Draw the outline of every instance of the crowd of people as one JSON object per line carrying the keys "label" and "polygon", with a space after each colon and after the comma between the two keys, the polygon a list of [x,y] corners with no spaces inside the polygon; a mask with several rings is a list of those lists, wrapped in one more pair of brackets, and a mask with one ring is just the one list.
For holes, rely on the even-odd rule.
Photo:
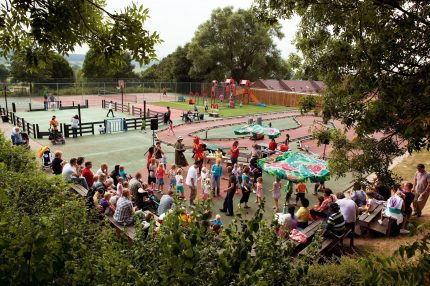
{"label": "crowd of people", "polygon": [[[380,221],[385,217],[389,217],[397,221],[400,233],[407,233],[407,222],[411,215],[421,216],[423,208],[428,198],[430,189],[430,175],[424,170],[424,165],[418,164],[414,183],[406,182],[398,185],[394,191],[384,186],[377,177],[372,185],[365,191],[361,185],[357,184],[349,191],[335,194],[321,182],[316,184],[312,194],[319,197],[317,204],[311,207],[307,196],[309,192],[306,184],[299,182],[294,186],[290,184],[283,186],[281,178],[275,177],[270,189],[264,189],[262,171],[257,162],[262,155],[257,145],[252,146],[250,164],[239,163],[239,143],[235,140],[229,151],[228,162],[221,149],[215,152],[215,162],[208,168],[204,145],[200,140],[194,140],[193,155],[193,163],[189,166],[184,154],[185,148],[181,135],[175,145],[175,164],[167,164],[166,152],[161,146],[161,141],[147,151],[147,181],[139,172],[132,176],[126,173],[124,166],[116,165],[110,173],[107,164],[102,164],[96,172],[92,172],[93,164],[81,157],[70,159],[67,163],[63,160],[61,152],[55,152],[51,165],[54,174],[61,175],[66,181],[78,183],[88,190],[87,203],[89,208],[97,208],[102,214],[111,213],[118,223],[132,224],[135,212],[150,210],[160,217],[175,206],[174,194],[182,201],[182,206],[187,201],[191,209],[194,207],[200,190],[202,200],[219,197],[225,197],[220,211],[227,216],[234,216],[235,209],[250,208],[250,196],[254,195],[256,204],[261,204],[265,193],[270,192],[274,211],[283,230],[304,229],[311,220],[325,219],[326,233],[337,236],[348,228],[353,229],[359,213],[372,212],[378,204],[384,203],[386,206]],[[280,200],[288,187],[295,192],[295,202],[291,203],[288,196],[284,208],[287,212],[282,215]],[[237,193],[242,193],[239,201],[235,208],[234,198]],[[229,180],[227,187],[222,189],[221,179]],[[189,196],[185,196],[186,190]]]}

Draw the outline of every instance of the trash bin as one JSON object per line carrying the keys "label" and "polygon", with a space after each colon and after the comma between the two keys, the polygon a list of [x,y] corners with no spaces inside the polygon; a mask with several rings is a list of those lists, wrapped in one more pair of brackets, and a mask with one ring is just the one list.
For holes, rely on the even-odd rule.
{"label": "trash bin", "polygon": [[200,120],[204,120],[204,115],[202,112],[200,115],[199,113],[199,118]]}
{"label": "trash bin", "polygon": [[262,125],[262,117],[257,117],[256,123],[259,125]]}
{"label": "trash bin", "polygon": [[1,114],[2,122],[7,123],[8,121],[8,116],[6,115],[2,115]]}

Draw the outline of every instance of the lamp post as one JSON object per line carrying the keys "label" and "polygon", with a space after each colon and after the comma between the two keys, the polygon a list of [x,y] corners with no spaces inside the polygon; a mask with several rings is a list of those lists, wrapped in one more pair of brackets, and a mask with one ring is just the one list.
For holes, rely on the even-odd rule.
{"label": "lamp post", "polygon": [[3,83],[4,87],[4,94],[6,109],[6,115],[8,114],[8,110],[7,95],[7,87],[5,82]]}

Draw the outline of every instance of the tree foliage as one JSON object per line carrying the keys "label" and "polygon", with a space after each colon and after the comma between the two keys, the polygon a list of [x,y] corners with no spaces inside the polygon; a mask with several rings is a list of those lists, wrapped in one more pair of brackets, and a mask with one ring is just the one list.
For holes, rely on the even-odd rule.
{"label": "tree foliage", "polygon": [[141,63],[147,63],[155,57],[154,45],[161,43],[158,34],[145,29],[144,24],[148,17],[149,11],[141,6],[134,3],[118,12],[109,12],[104,9],[105,0],[77,0],[61,1],[39,0],[5,0],[0,3],[0,50],[2,55],[6,57],[13,53],[22,52],[27,54],[28,63],[37,66],[39,55],[51,51],[55,51],[60,54],[65,54],[73,50],[78,45],[88,44],[97,53],[108,59],[114,59],[120,56],[127,50],[135,60]]}
{"label": "tree foliage", "polygon": [[95,50],[91,49],[86,53],[82,68],[82,72],[85,79],[122,79],[135,78],[134,67],[130,53],[125,53],[120,56],[115,62],[110,61],[101,57]]}
{"label": "tree foliage", "polygon": [[9,76],[10,72],[9,70],[4,64],[0,64],[0,81],[5,81]]}
{"label": "tree foliage", "polygon": [[222,79],[226,77],[230,77],[238,80],[245,79],[254,80],[260,77],[265,78],[283,78],[287,72],[285,63],[280,56],[280,52],[275,46],[272,37],[276,37],[281,38],[283,35],[280,29],[280,25],[272,26],[259,22],[251,11],[241,9],[234,11],[232,7],[215,9],[211,14],[211,18],[200,26],[190,44],[187,58],[192,62],[192,67],[189,75],[196,77],[202,77],[207,80]]}
{"label": "tree foliage", "polygon": [[[430,147],[429,119],[430,115],[430,60],[428,35],[430,34],[430,3],[426,1],[352,0],[330,1],[297,1],[257,0],[258,14],[271,22],[275,22],[277,17],[288,17],[295,13],[302,16],[296,42],[304,57],[305,62],[320,74],[326,84],[324,114],[326,118],[340,119],[347,128],[354,128],[358,135],[358,141],[367,141],[366,136],[372,136],[376,133],[383,134],[382,138],[375,139],[373,143],[374,148],[383,151],[385,156],[391,157],[398,153],[398,148],[385,148],[384,146],[406,147],[410,151]],[[366,148],[363,152],[372,152],[372,148]],[[369,162],[363,164],[372,164],[373,160]]]}
{"label": "tree foliage", "polygon": [[11,68],[10,73],[15,81],[24,81],[33,82],[38,81],[40,82],[63,81],[73,82],[74,78],[74,73],[68,61],[62,56],[53,52],[49,52],[38,56],[38,67],[34,66],[28,63],[26,56],[22,53],[15,53],[11,60]]}

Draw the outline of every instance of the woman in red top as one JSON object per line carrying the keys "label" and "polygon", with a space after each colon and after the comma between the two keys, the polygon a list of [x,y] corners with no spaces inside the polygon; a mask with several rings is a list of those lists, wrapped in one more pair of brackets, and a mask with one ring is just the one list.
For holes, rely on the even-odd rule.
{"label": "woman in red top", "polygon": [[277,147],[277,143],[276,143],[275,139],[271,139],[271,141],[268,146],[268,149],[272,151],[275,151]]}
{"label": "woman in red top", "polygon": [[149,148],[147,152],[148,153],[147,158],[147,162],[146,166],[149,173],[149,170],[150,162],[154,154],[154,146],[153,146]]}
{"label": "woman in red top", "polygon": [[231,148],[230,149],[230,159],[233,167],[238,161],[239,154],[239,150],[238,146],[239,142],[235,140]]}

